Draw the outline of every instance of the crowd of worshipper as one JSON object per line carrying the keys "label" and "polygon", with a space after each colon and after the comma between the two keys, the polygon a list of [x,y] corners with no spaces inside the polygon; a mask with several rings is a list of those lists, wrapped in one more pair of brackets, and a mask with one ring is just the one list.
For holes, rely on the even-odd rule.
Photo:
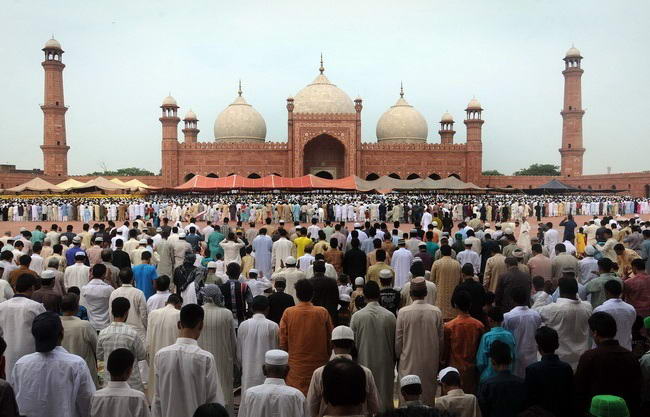
{"label": "crowd of worshipper", "polygon": [[158,223],[140,214],[132,221],[71,225],[39,225],[0,237],[0,416],[58,417],[153,416],[158,417],[447,416],[469,417],[550,416],[650,416],[650,223],[637,216],[594,216],[579,226],[570,213],[557,222],[540,223],[534,236],[527,218],[491,222],[478,211],[447,228],[439,212],[426,208],[414,228],[403,234],[400,223],[361,221],[348,228],[345,223],[312,218],[305,224],[268,218],[261,224],[224,218],[198,227],[196,217],[183,224],[164,217]]}
{"label": "crowd of worshipper", "polygon": [[553,195],[529,196],[521,194],[466,195],[460,194],[402,193],[377,194],[356,193],[246,194],[178,195],[153,194],[143,198],[121,198],[115,197],[95,198],[17,198],[0,200],[0,220],[5,221],[47,221],[52,222],[75,221],[89,222],[98,221],[134,221],[138,216],[156,223],[165,216],[174,222],[187,221],[193,217],[218,223],[227,217],[232,220],[261,223],[270,217],[275,224],[281,219],[287,222],[309,222],[314,217],[320,222],[327,220],[339,222],[394,221],[418,224],[427,209],[452,223],[474,215],[483,220],[492,221],[522,220],[529,217],[563,217],[567,215],[586,215],[609,216],[641,214],[650,214],[650,199],[625,196],[579,195]]}

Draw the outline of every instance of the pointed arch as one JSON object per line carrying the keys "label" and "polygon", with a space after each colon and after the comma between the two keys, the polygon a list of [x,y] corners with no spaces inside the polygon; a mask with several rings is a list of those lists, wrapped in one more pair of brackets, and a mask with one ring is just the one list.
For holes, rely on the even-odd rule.
{"label": "pointed arch", "polygon": [[214,173],[211,173],[207,174],[207,177],[210,178],[218,178],[220,177],[216,174]]}
{"label": "pointed arch", "polygon": [[373,181],[378,179],[379,177],[379,175],[375,173],[371,173],[367,175],[365,179],[368,181]]}
{"label": "pointed arch", "polygon": [[396,179],[401,179],[401,178],[398,174],[394,173],[392,173],[388,175],[390,177]]}
{"label": "pointed arch", "polygon": [[256,173],[252,173],[248,175],[247,178],[252,179],[258,179],[262,177],[258,174]]}
{"label": "pointed arch", "polygon": [[433,180],[440,180],[441,178],[441,176],[435,173],[431,173],[428,177]]}
{"label": "pointed arch", "polygon": [[326,179],[334,179],[333,175],[328,171],[320,171],[315,174],[313,174],[317,177],[318,177]]}
{"label": "pointed arch", "polygon": [[422,178],[417,174],[415,173],[412,173],[407,176],[407,180],[410,180]]}
{"label": "pointed arch", "polygon": [[449,177],[454,177],[460,180],[461,178],[459,174],[453,173],[448,176]]}
{"label": "pointed arch", "polygon": [[194,173],[187,173],[189,174],[185,175],[183,181],[186,182],[192,179],[195,175]]}

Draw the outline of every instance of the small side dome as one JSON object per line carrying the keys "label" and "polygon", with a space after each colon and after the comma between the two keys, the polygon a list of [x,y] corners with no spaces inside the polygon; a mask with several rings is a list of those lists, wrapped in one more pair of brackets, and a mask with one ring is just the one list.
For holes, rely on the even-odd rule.
{"label": "small side dome", "polygon": [[61,44],[56,40],[56,39],[52,38],[46,42],[43,48],[44,49],[53,49],[62,50]]}
{"label": "small side dome", "polygon": [[175,99],[171,96],[166,96],[168,97],[165,97],[162,103],[162,106],[176,106],[177,108],[177,103]]}
{"label": "small side dome", "polygon": [[472,98],[468,104],[467,106],[467,110],[482,110],[481,104],[480,103],[476,98]]}
{"label": "small side dome", "polygon": [[454,122],[453,117],[450,113],[446,112],[442,115],[441,120],[441,122],[444,123],[452,123]]}
{"label": "small side dome", "polygon": [[400,97],[396,103],[381,116],[377,124],[376,133],[378,142],[383,143],[425,143],[428,135],[428,127],[425,118],[412,106],[403,98],[403,91],[400,91]]}
{"label": "small side dome", "polygon": [[191,121],[196,121],[198,120],[196,115],[192,110],[188,110],[184,117],[184,120]]}
{"label": "small side dome", "polygon": [[266,126],[265,121],[261,114],[249,104],[246,101],[241,95],[241,86],[240,88],[239,95],[232,104],[227,107],[217,116],[214,126],[214,132],[215,140],[221,142],[264,142],[266,135]]}
{"label": "small side dome", "polygon": [[579,50],[573,46],[566,52],[566,58],[581,58],[581,55]]}

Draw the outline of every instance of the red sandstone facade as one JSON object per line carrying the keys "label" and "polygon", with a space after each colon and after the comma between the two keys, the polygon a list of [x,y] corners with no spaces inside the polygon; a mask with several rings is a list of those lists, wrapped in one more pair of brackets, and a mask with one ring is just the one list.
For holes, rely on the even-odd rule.
{"label": "red sandstone facade", "polygon": [[[162,176],[120,178],[124,180],[136,178],[152,186],[171,187],[178,185],[196,175],[219,177],[235,174],[254,178],[272,174],[283,176],[298,176],[309,174],[337,178],[353,175],[366,179],[374,179],[384,175],[405,179],[430,177],[435,179],[454,175],[465,181],[491,187],[532,188],[548,181],[552,177],[504,176],[482,176],[482,107],[473,99],[465,111],[466,143],[454,143],[454,122],[450,115],[443,115],[439,132],[441,143],[417,143],[388,141],[375,143],[361,143],[362,99],[354,100],[354,113],[314,113],[294,111],[294,98],[287,99],[287,142],[199,142],[198,121],[194,114],[184,117],[183,142],[178,139],[179,107],[171,97],[161,106],[162,142]],[[561,180],[576,187],[595,190],[627,190],[635,196],[650,196],[650,171],[605,175],[582,175],[584,147],[582,133],[581,77],[584,71],[581,67],[582,57],[577,49],[571,48],[567,53],[563,74],[565,78],[562,139],[561,148]],[[24,182],[38,175],[51,182],[58,183],[68,178],[67,155],[69,148],[66,138],[65,119],[67,108],[64,103],[62,49],[57,41],[49,40],[44,47],[45,59],[42,63],[45,73],[44,127],[43,136],[44,176],[35,171],[0,170],[0,188],[8,188]],[[81,182],[89,177],[74,176]]]}

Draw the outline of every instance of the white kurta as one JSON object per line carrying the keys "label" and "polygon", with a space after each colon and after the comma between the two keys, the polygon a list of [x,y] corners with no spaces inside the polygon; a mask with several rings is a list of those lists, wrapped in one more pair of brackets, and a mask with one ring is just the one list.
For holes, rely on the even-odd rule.
{"label": "white kurta", "polygon": [[177,325],[180,318],[180,311],[173,306],[169,304],[162,308],[152,311],[148,318],[148,331],[146,342],[148,357],[149,358],[148,397],[151,400],[155,391],[155,363],[153,359],[158,351],[163,348],[173,344],[178,337],[179,332]]}
{"label": "white kurta", "polygon": [[283,379],[273,378],[266,378],[262,384],[251,388],[246,392],[246,396],[242,400],[239,410],[238,417],[257,417],[261,416],[270,417],[302,417],[306,415],[305,410],[305,397],[300,391],[292,387],[287,386]]}
{"label": "white kurta", "polygon": [[523,378],[525,377],[525,371],[527,366],[537,361],[537,344],[535,338],[535,333],[541,324],[542,320],[540,314],[526,306],[516,306],[511,311],[504,314],[504,319],[502,327],[511,332],[515,339],[516,358],[514,374]]}
{"label": "white kurta", "polygon": [[615,319],[617,328],[616,338],[621,346],[631,351],[632,349],[632,328],[637,316],[635,308],[631,305],[618,298],[605,300],[605,302],[593,310],[594,313],[602,311],[610,314]]}
{"label": "white kurta", "polygon": [[557,331],[559,338],[559,347],[556,353],[562,361],[569,363],[575,371],[581,355],[590,348],[590,333],[588,324],[588,320],[592,313],[592,307],[589,302],[569,299],[565,298],[558,298],[556,302],[542,307],[538,310],[545,325],[550,327]]}
{"label": "white kurta", "polygon": [[8,378],[8,382],[12,384],[11,375],[15,362],[23,356],[35,352],[35,346],[34,338],[31,332],[32,322],[36,316],[46,311],[43,305],[23,296],[16,296],[0,304],[0,336],[2,336],[7,344],[7,348],[4,354],[6,362],[5,367],[5,373]]}
{"label": "white kurta", "polygon": [[284,237],[282,237],[273,243],[272,250],[272,257],[271,261],[275,271],[279,271],[282,267],[283,263],[286,259],[288,257],[293,255],[294,245],[291,241]]}
{"label": "white kurta", "polygon": [[395,280],[394,287],[400,288],[409,281],[409,277],[410,269],[413,258],[413,254],[408,249],[404,248],[400,248],[393,253],[391,262],[391,266],[395,272]]}
{"label": "white kurta", "polygon": [[141,336],[142,340],[146,339],[147,314],[148,316],[146,301],[143,292],[129,284],[124,284],[119,288],[115,289],[111,294],[109,298],[109,314],[112,318],[112,312],[111,305],[114,299],[121,297],[128,299],[130,303],[130,307],[126,323],[127,324],[134,326]]}
{"label": "white kurta", "polygon": [[64,274],[64,285],[66,290],[74,285],[80,289],[84,286],[89,283],[90,268],[82,263],[74,263],[76,264],[66,267]]}
{"label": "white kurta", "polygon": [[265,354],[268,350],[277,349],[279,341],[279,326],[272,321],[267,319],[263,314],[257,313],[250,319],[246,320],[240,324],[237,335],[237,358],[242,367],[241,386],[242,398],[246,395],[247,389],[264,383],[265,377],[263,373],[262,367],[264,363]]}
{"label": "white kurta", "polygon": [[151,416],[145,395],[140,391],[130,388],[127,382],[119,381],[109,381],[107,387],[96,392],[93,396],[91,402],[91,406],[90,417],[112,417],[116,416],[125,417],[149,417]]}
{"label": "white kurta", "polygon": [[175,344],[159,350],[154,359],[157,384],[152,405],[152,416],[157,417],[183,417],[192,416],[197,408],[202,404],[216,402],[224,405],[225,400],[222,390],[219,386],[215,362],[213,355],[199,347],[196,340],[187,338],[178,338]]}
{"label": "white kurta", "polygon": [[273,240],[267,235],[259,235],[253,240],[252,245],[255,256],[255,266],[261,273],[263,277],[270,278],[272,273],[272,252]]}
{"label": "white kurta", "polygon": [[206,303],[203,307],[205,313],[203,329],[199,338],[198,343],[201,348],[213,355],[215,361],[218,383],[220,390],[220,395],[226,402],[221,402],[228,411],[230,415],[233,415],[234,404],[233,389],[233,364],[236,360],[237,342],[233,320],[232,312],[225,308],[217,306],[211,303]]}

